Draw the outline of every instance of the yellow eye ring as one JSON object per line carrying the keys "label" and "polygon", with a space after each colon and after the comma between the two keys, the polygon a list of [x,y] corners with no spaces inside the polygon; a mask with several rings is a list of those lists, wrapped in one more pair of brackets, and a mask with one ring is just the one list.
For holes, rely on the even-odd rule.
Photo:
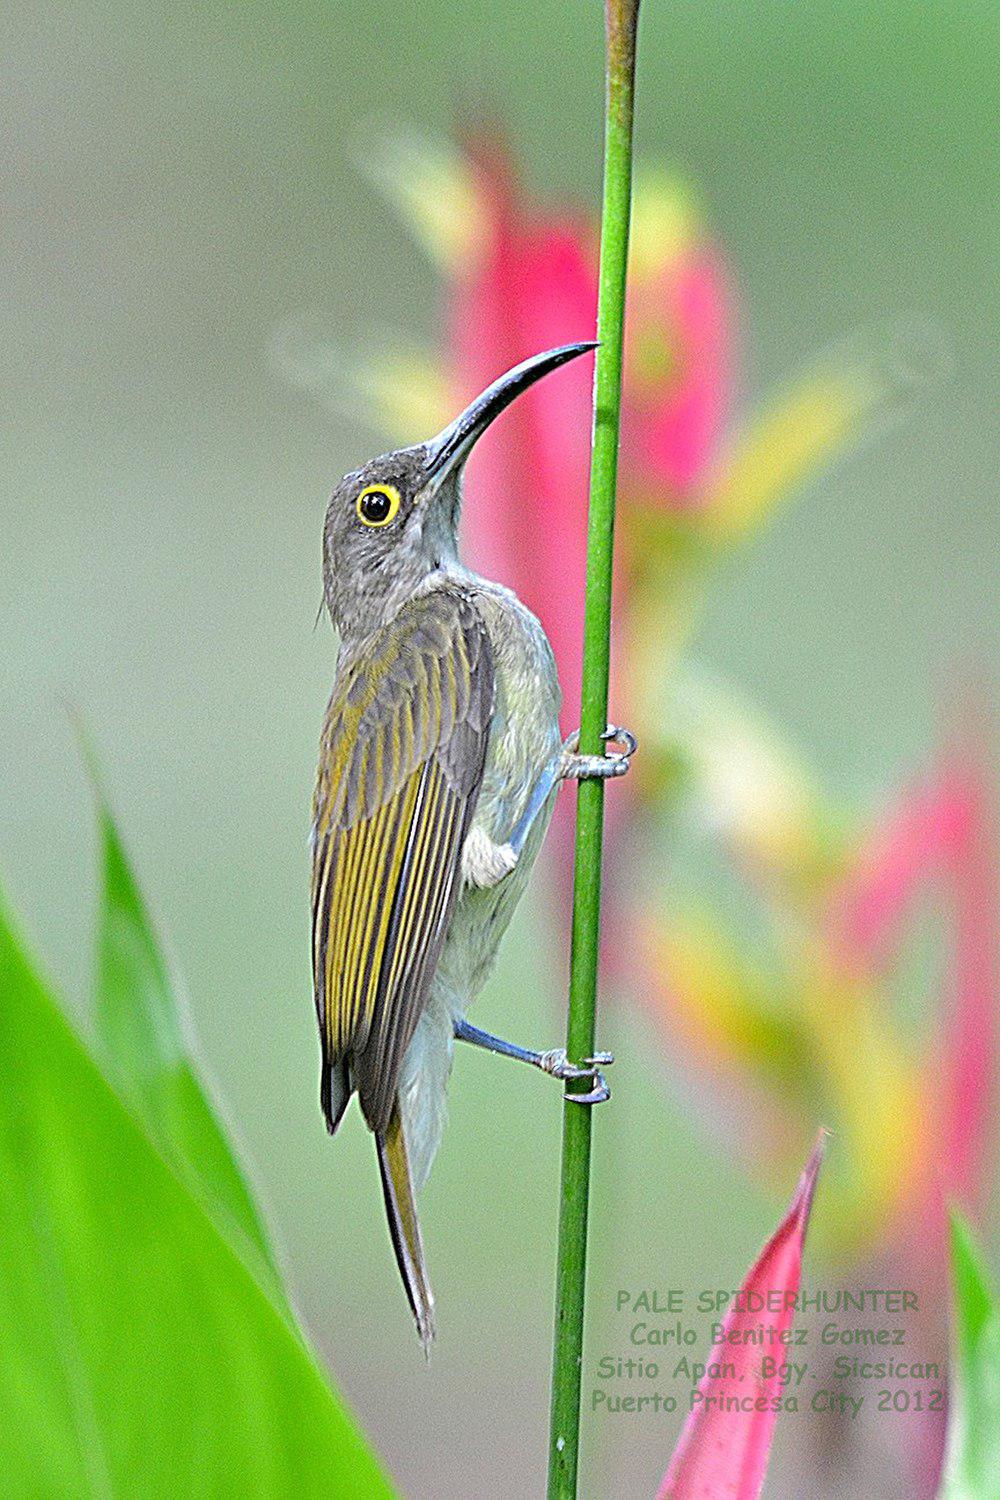
{"label": "yellow eye ring", "polygon": [[400,508],[401,498],[398,490],[393,486],[385,484],[367,486],[357,495],[356,508],[358,517],[365,526],[376,529],[386,526],[394,519]]}

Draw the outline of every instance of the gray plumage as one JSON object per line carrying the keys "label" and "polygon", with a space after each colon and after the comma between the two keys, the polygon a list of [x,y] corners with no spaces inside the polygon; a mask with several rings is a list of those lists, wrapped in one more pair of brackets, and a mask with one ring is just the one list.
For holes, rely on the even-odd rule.
{"label": "gray plumage", "polygon": [[[340,641],[337,673],[323,731],[313,815],[313,962],[316,1006],[323,1047],[321,1097],[329,1129],[335,1131],[353,1090],[377,1140],[393,1243],[422,1338],[431,1338],[432,1304],[412,1194],[424,1183],[440,1141],[454,1038],[486,979],[544,836],[559,779],[564,775],[619,774],[625,763],[618,758],[568,756],[558,733],[560,696],[553,654],[540,624],[510,590],[475,575],[458,558],[457,539],[464,460],[485,426],[529,383],[593,346],[573,344],[526,362],[490,388],[435,440],[378,459],[343,478],[330,499],[324,530],[324,592]],[[585,1077],[559,1054],[529,1054],[487,1036],[485,1041],[565,1077]]]}
{"label": "gray plumage", "polygon": [[[453,888],[444,929],[408,975],[408,987],[378,992],[375,1018],[352,1045],[351,1078],[372,1129],[384,1128],[402,1074],[400,1097],[414,1182],[419,1189],[429,1172],[444,1120],[444,1086],[451,1063],[454,1023],[485,983],[541,841],[549,816],[544,809],[520,858],[509,867],[494,851],[504,848],[540,774],[560,749],[558,680],[551,649],[538,621],[510,591],[472,574],[458,560],[459,475],[446,482],[427,508],[402,503],[398,533],[383,538],[381,559],[370,535],[344,523],[358,490],[385,477],[385,459],[343,481],[328,510],[326,596],[342,642],[318,775],[317,823],[327,811],[334,828],[352,828],[421,765],[435,759],[446,776],[449,794],[462,803],[461,835],[438,862],[433,875]],[[380,793],[374,775],[361,776],[381,738],[390,739],[411,716],[414,727]],[[388,654],[391,659],[364,711],[344,769],[332,778],[349,713],[357,709]],[[457,672],[454,695],[441,688],[442,662],[464,659],[457,642],[462,641],[470,666]],[[423,451],[393,456],[391,471],[397,480],[417,470]],[[321,974],[327,935],[319,925],[318,970]],[[390,551],[399,560],[400,583],[384,557]],[[430,700],[441,702],[440,714],[433,714]],[[323,994],[316,1000],[323,1026]],[[392,945],[382,962],[391,969]]]}

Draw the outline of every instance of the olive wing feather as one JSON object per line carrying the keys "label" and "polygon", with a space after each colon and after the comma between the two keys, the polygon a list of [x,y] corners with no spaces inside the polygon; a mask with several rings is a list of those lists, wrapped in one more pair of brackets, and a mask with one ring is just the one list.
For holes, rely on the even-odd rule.
{"label": "olive wing feather", "polygon": [[494,701],[494,665],[488,633],[472,601],[458,590],[440,589],[409,602],[336,682],[324,725],[314,806],[313,841],[313,975],[325,1066],[347,1058],[367,1123],[378,1132],[388,1127],[403,1058],[425,1003],[460,885],[461,853],[481,785]]}

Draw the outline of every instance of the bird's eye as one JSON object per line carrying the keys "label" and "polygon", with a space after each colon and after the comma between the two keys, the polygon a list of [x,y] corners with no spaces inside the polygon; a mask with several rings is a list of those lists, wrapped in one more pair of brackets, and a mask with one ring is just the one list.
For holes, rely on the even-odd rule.
{"label": "bird's eye", "polygon": [[384,527],[395,518],[400,506],[400,494],[392,485],[372,485],[362,490],[358,496],[356,505],[358,517],[366,526],[374,528]]}

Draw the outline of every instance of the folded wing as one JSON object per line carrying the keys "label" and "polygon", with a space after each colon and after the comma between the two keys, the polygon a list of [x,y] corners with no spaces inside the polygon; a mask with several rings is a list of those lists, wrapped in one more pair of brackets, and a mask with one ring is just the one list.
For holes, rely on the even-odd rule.
{"label": "folded wing", "polygon": [[314,805],[313,906],[313,976],[326,1071],[348,1064],[368,1126],[383,1134],[389,1126],[402,1060],[424,1006],[459,888],[461,853],[481,785],[494,699],[494,669],[489,637],[472,601],[458,589],[442,588],[415,599],[370,641],[359,659],[338,676],[325,721]]}

